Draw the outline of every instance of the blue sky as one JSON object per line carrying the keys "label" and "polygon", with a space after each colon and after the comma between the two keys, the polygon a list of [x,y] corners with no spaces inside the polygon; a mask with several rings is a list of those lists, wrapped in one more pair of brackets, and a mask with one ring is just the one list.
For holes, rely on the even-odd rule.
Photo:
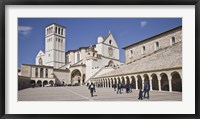
{"label": "blue sky", "polygon": [[182,18],[18,18],[18,67],[21,67],[21,64],[35,64],[35,58],[37,54],[40,50],[45,51],[45,35],[44,30],[46,26],[52,23],[56,23],[62,25],[66,27],[66,51],[76,49],[80,47],[89,46],[97,43],[97,36],[107,36],[110,30],[114,36],[115,39],[120,49],[120,61],[124,62],[125,58],[124,57],[124,51],[122,48],[126,46],[134,43],[157,34],[165,31],[180,25],[182,25]]}

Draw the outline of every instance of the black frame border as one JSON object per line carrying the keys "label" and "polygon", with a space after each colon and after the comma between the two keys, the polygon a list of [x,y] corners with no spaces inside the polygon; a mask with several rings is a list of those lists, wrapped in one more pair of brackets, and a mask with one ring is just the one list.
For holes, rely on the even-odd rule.
{"label": "black frame border", "polygon": [[[47,118],[50,119],[55,119],[60,118],[58,119],[71,118],[95,118],[99,119],[106,118],[106,119],[111,118],[125,118],[130,119],[134,118],[141,119],[147,118],[158,119],[162,118],[165,119],[173,118],[178,119],[195,119],[200,118],[200,109],[199,111],[200,105],[199,101],[200,99],[200,90],[199,85],[200,87],[200,82],[198,78],[200,77],[200,73],[198,73],[199,69],[199,62],[198,62],[200,58],[199,51],[200,53],[200,47],[197,46],[200,45],[199,39],[200,41],[200,0],[122,0],[68,0],[0,0],[0,55],[0,78],[1,76],[0,83],[0,117],[3,119],[28,119],[26,118],[34,119],[32,118],[43,119]],[[5,57],[5,6],[8,5],[195,5],[195,114],[147,114],[143,115],[139,114],[115,114],[117,115],[109,114],[92,114],[88,115],[78,114],[74,115],[70,114],[61,114],[63,115],[55,114],[48,115],[46,114],[5,114],[5,72]]]}

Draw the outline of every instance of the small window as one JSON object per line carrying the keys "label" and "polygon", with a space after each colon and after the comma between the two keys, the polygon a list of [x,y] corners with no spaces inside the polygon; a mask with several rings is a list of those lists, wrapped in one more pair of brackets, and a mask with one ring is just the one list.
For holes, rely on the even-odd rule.
{"label": "small window", "polygon": [[55,27],[55,33],[57,33],[57,27]]}
{"label": "small window", "polygon": [[46,74],[45,75],[47,79],[48,76],[48,69],[47,68],[45,72]]}
{"label": "small window", "polygon": [[142,48],[142,54],[144,54],[146,49],[144,45]]}
{"label": "small window", "polygon": [[58,42],[60,42],[60,39],[58,39]]}
{"label": "small window", "polygon": [[90,55],[90,53],[87,54]]}
{"label": "small window", "polygon": [[61,29],[61,35],[63,35],[63,29]]}
{"label": "small window", "polygon": [[112,40],[110,40],[109,43],[110,45],[112,42]]}
{"label": "small window", "polygon": [[38,77],[38,68],[35,68],[35,77]]}
{"label": "small window", "polygon": [[171,45],[173,45],[177,42],[176,41],[175,37],[172,37],[171,40]]}
{"label": "small window", "polygon": [[58,34],[60,34],[60,28],[58,28]]}
{"label": "small window", "polygon": [[155,46],[155,50],[158,50],[160,48],[159,43],[160,42],[156,42]]}

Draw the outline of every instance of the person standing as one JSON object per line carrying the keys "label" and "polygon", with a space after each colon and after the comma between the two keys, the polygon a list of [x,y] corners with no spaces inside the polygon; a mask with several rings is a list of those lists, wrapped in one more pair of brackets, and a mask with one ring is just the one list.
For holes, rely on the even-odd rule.
{"label": "person standing", "polygon": [[[149,98],[149,94],[150,86],[148,82],[145,82],[144,87],[144,98],[150,99]],[[147,93],[147,98],[146,96]]]}
{"label": "person standing", "polygon": [[89,88],[91,95],[91,97],[93,97],[93,93],[96,92],[95,88],[95,84],[94,86],[93,81],[90,86],[89,84]]}

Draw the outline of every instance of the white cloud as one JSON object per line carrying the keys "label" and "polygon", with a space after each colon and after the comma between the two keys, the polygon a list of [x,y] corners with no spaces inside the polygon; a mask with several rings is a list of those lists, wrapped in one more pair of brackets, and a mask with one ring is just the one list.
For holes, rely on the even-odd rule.
{"label": "white cloud", "polygon": [[147,25],[147,21],[141,21],[140,24],[141,29],[142,28],[146,26]]}
{"label": "white cloud", "polygon": [[19,34],[20,34],[24,37],[27,37],[30,33],[32,29],[32,27],[28,26],[18,26],[18,30]]}

